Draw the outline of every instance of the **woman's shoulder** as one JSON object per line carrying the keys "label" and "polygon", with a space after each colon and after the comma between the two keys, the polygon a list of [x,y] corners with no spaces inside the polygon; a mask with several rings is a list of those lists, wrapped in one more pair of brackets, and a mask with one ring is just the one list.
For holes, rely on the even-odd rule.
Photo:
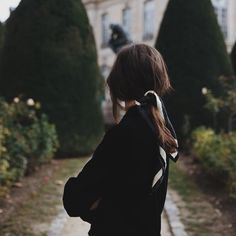
{"label": "woman's shoulder", "polygon": [[[120,131],[129,134],[135,137],[135,138],[148,139],[153,139],[153,131],[154,125],[150,116],[146,108],[136,105],[132,107],[126,112],[126,113],[119,124]],[[150,127],[153,126],[152,128]]]}
{"label": "woman's shoulder", "polygon": [[104,135],[103,139],[114,140],[121,140],[121,138],[125,137],[125,130],[123,126],[119,124],[115,124],[113,125],[107,129]]}
{"label": "woman's shoulder", "polygon": [[128,110],[121,119],[119,123],[114,125],[107,130],[105,134],[104,138],[111,140],[115,140],[119,143],[129,141],[130,144],[132,140],[135,140],[135,143],[141,142],[144,143],[148,142],[149,143],[155,143],[157,142],[156,138],[153,134],[154,125],[152,120],[145,108],[142,108],[136,105],[135,105]]}
{"label": "woman's shoulder", "polygon": [[[128,149],[133,147],[133,145],[137,147],[140,143],[140,145],[147,144],[148,148],[149,146],[157,142],[154,139],[153,134],[148,125],[141,115],[138,110],[140,108],[136,107],[132,107],[131,109],[127,111],[118,124],[114,125],[109,129],[107,131],[105,135],[105,138],[110,140],[110,142],[116,142],[119,145],[123,145],[121,146],[126,147],[128,144]],[[114,143],[113,144],[110,145],[114,145]]]}
{"label": "woman's shoulder", "polygon": [[105,146],[113,147],[122,140],[124,136],[123,133],[122,127],[121,127],[116,124],[114,124],[106,130],[98,147],[101,146],[107,145]]}
{"label": "woman's shoulder", "polygon": [[104,145],[109,146],[109,148],[122,147],[126,146],[127,143],[133,140],[134,133],[130,125],[127,124],[123,122],[119,122],[121,123],[115,124],[107,129],[104,135],[101,143],[106,144]]}

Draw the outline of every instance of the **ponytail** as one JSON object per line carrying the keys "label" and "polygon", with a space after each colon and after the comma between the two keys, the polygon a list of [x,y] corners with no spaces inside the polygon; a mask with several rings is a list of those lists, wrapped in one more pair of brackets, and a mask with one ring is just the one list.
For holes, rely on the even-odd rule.
{"label": "ponytail", "polygon": [[166,152],[171,153],[172,153],[176,152],[177,148],[177,144],[175,139],[166,125],[167,125],[165,120],[163,118],[160,111],[159,112],[158,108],[152,105],[151,104],[150,109],[151,117],[156,129],[158,136],[159,140],[162,144]]}

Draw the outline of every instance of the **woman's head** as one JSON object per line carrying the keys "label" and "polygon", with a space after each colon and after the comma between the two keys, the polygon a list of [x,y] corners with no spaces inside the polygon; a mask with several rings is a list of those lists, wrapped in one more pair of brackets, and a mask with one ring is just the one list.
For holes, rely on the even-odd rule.
{"label": "woman's head", "polygon": [[[153,90],[160,96],[162,96],[171,90],[171,87],[165,63],[160,53],[153,47],[141,43],[139,44],[132,44],[124,47],[118,54],[115,62],[107,79],[107,83],[109,87],[112,101],[113,103],[113,114],[116,121],[118,120],[118,107],[121,107],[119,101],[126,101],[138,100],[143,97],[148,90]],[[160,115],[160,111],[158,111],[156,107],[152,106],[150,109],[154,121],[161,141],[167,143],[168,150],[171,150],[171,147],[175,146],[175,142],[170,133]]]}
{"label": "woman's head", "polygon": [[107,81],[110,91],[111,96],[113,103],[113,111],[115,118],[117,115],[117,106],[121,107],[120,106],[119,101],[124,101],[137,100],[144,96],[145,92],[149,90],[153,90],[160,96],[162,96],[169,91],[171,87],[167,72],[166,66],[162,57],[160,53],[154,48],[150,46],[143,44],[132,44],[125,47],[119,52],[115,62],[109,75]]}

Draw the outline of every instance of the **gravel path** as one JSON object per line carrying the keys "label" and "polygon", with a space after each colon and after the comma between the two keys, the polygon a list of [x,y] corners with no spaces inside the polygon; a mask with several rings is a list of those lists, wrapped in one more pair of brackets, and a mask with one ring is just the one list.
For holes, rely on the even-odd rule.
{"label": "gravel path", "polygon": [[[60,234],[60,236],[88,236],[88,233],[90,225],[89,224],[84,222],[79,218],[72,218],[68,217],[67,223],[65,225]],[[165,214],[163,214],[162,223],[162,235],[165,236],[171,236],[171,235],[168,224]]]}

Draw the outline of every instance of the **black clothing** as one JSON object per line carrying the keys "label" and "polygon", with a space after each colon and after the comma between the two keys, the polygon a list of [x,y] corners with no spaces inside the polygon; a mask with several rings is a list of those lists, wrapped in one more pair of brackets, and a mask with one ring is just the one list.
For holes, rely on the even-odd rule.
{"label": "black clothing", "polygon": [[[161,223],[161,215],[164,205],[166,194],[168,178],[169,158],[167,158],[167,167],[163,175],[163,179],[157,190],[152,193],[152,187],[153,179],[158,170],[162,169],[162,164],[160,160],[159,145],[158,141],[153,135],[152,131],[145,120],[139,112],[140,106],[136,105],[129,108],[129,109],[118,124],[109,129],[96,149],[92,157],[87,163],[78,176],[69,178],[65,185],[63,197],[63,203],[67,213],[71,216],[78,216],[92,225],[88,235],[95,236],[156,236],[160,235]],[[89,210],[90,206],[98,199],[102,198],[98,206],[95,210]]]}

